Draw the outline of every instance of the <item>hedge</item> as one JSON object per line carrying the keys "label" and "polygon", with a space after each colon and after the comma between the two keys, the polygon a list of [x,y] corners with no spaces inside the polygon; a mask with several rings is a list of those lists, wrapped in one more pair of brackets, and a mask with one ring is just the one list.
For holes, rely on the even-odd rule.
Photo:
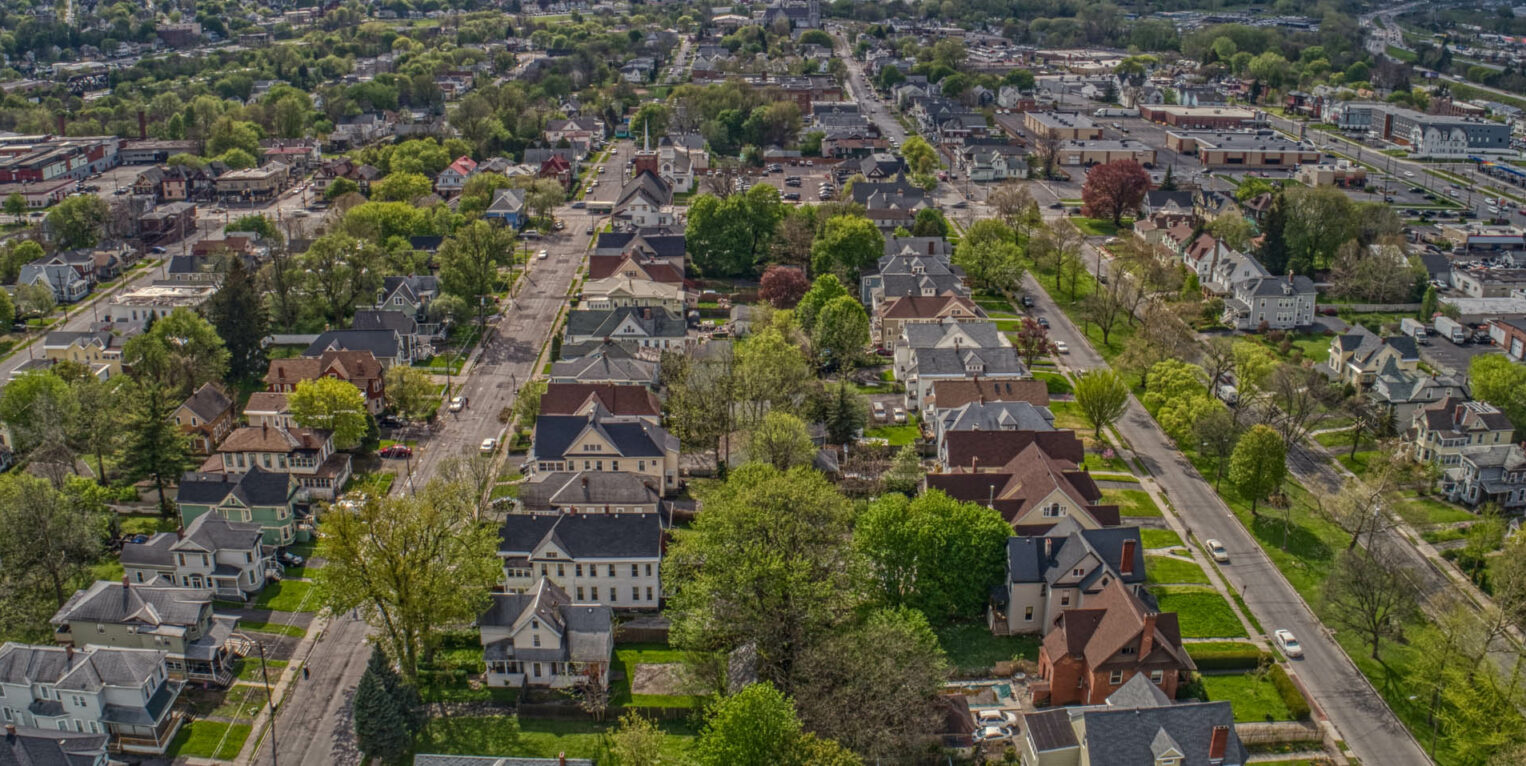
{"label": "hedge", "polygon": [[1287,674],[1281,665],[1271,665],[1269,676],[1274,686],[1292,715],[1297,720],[1308,720],[1311,715],[1310,706],[1302,693]]}
{"label": "hedge", "polygon": [[1271,659],[1271,654],[1249,643],[1232,646],[1219,645],[1211,648],[1195,649],[1193,644],[1186,644],[1188,652],[1200,671],[1234,671],[1253,670],[1259,667],[1263,661]]}
{"label": "hedge", "polygon": [[1040,372],[1034,372],[1033,377],[1046,383],[1047,392],[1052,396],[1059,395],[1067,395],[1073,393],[1073,389],[1070,383],[1061,375],[1056,373]]}

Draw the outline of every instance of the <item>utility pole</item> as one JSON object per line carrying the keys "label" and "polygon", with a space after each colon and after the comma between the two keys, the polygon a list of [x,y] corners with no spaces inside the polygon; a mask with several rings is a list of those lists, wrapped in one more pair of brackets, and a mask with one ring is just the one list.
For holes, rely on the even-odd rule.
{"label": "utility pole", "polygon": [[262,678],[267,695],[267,704],[270,712],[271,762],[272,766],[277,766],[277,753],[278,749],[276,735],[276,709],[273,701],[273,697],[268,675],[268,670],[263,642],[256,641],[260,656]]}

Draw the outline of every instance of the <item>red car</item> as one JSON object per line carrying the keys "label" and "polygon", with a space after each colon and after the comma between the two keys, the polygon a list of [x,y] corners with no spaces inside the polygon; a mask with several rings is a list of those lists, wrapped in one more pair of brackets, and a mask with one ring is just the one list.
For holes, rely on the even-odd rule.
{"label": "red car", "polygon": [[406,445],[400,444],[394,444],[381,449],[379,454],[382,458],[397,459],[401,459],[411,457],[412,453],[412,449]]}

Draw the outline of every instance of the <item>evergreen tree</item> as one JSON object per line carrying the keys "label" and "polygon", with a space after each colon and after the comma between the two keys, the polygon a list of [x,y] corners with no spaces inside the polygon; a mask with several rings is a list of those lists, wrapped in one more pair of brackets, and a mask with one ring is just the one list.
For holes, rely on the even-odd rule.
{"label": "evergreen tree", "polygon": [[1284,198],[1279,192],[1267,214],[1263,229],[1264,237],[1260,253],[1262,264],[1273,274],[1278,275],[1286,273],[1289,257],[1285,237],[1286,213],[1284,206]]}
{"label": "evergreen tree", "polygon": [[1173,174],[1173,167],[1169,165],[1159,187],[1163,191],[1174,191],[1178,189]]}
{"label": "evergreen tree", "polygon": [[1439,301],[1437,291],[1435,285],[1428,285],[1423,296],[1420,309],[1418,313],[1418,318],[1422,321],[1429,322],[1432,318],[1439,310]]}
{"label": "evergreen tree", "polygon": [[367,668],[358,684],[353,703],[353,720],[358,748],[367,759],[376,758],[386,763],[399,763],[407,754],[411,744],[411,733],[414,729],[413,714],[407,703],[406,688],[385,654],[379,647],[374,646]]}
{"label": "evergreen tree", "polygon": [[174,512],[175,505],[166,495],[165,486],[175,483],[191,465],[188,439],[171,417],[180,403],[163,384],[148,379],[135,385],[127,399],[136,403],[128,418],[127,429],[128,438],[123,453],[123,467],[133,481],[152,477],[160,498],[161,512],[168,517]]}
{"label": "evergreen tree", "polygon": [[267,360],[262,341],[268,331],[265,307],[242,258],[235,255],[229,259],[229,266],[221,287],[211,298],[207,307],[207,313],[218,335],[222,338],[229,353],[228,379],[232,381],[256,378],[266,372]]}

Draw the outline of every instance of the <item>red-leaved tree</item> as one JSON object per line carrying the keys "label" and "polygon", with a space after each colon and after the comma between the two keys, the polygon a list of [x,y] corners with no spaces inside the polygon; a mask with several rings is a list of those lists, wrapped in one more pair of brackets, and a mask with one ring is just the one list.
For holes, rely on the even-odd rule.
{"label": "red-leaved tree", "polygon": [[784,309],[793,308],[802,298],[811,287],[800,268],[775,264],[769,266],[762,277],[760,283],[759,296],[770,303],[775,309]]}
{"label": "red-leaved tree", "polygon": [[1109,217],[1115,226],[1119,224],[1124,213],[1138,208],[1150,186],[1150,175],[1137,161],[1124,159],[1095,166],[1088,172],[1082,189],[1083,213],[1091,218]]}

